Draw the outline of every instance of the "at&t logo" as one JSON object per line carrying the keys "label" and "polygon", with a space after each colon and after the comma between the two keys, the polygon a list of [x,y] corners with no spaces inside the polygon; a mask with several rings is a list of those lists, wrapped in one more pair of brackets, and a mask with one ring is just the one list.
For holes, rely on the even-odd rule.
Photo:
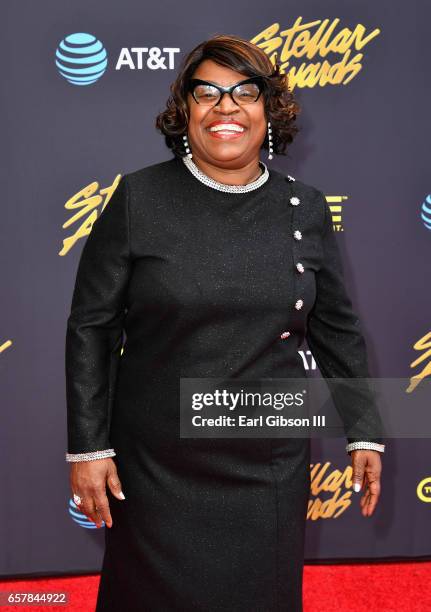
{"label": "at&t logo", "polygon": [[[91,34],[82,32],[68,35],[61,41],[56,50],[56,57],[55,62],[60,75],[66,79],[70,84],[83,86],[91,85],[98,81],[105,72],[108,64],[107,52],[101,41]],[[181,49],[177,47],[134,47],[130,48],[124,47],[120,51],[115,67],[117,71],[125,68],[131,70],[141,70],[145,69],[152,70],[173,70],[175,66],[175,58]]]}
{"label": "at&t logo", "polygon": [[75,33],[67,36],[61,41],[56,51],[56,65],[61,75],[71,84],[84,86],[93,84],[104,74],[108,63],[106,50],[100,40],[91,34],[85,33]]}

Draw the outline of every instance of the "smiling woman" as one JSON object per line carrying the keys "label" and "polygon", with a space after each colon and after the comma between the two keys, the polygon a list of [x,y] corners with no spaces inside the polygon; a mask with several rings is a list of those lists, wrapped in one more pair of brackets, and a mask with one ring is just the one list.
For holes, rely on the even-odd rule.
{"label": "smiling woman", "polygon": [[[248,379],[307,378],[299,348],[305,338],[325,377],[368,377],[365,343],[343,283],[342,268],[327,202],[321,190],[266,166],[260,159],[262,149],[282,155],[296,133],[295,118],[299,109],[287,85],[287,79],[258,47],[238,37],[218,36],[200,44],[185,59],[165,109],[156,121],[175,157],[125,175],[90,232],[81,254],[67,331],[66,354],[68,417],[68,461],[72,461],[71,486],[81,510],[96,522],[106,521],[105,548],[96,612],[218,612],[300,612],[302,608],[302,576],[305,528],[310,484],[310,439],[295,437],[229,438],[180,436],[181,379]],[[370,516],[378,499],[381,441],[374,436],[378,422],[372,402],[363,396],[336,405],[348,425],[360,421],[359,438],[350,437],[346,450],[362,454],[353,474],[368,486],[362,502],[364,516]]]}
{"label": "smiling woman", "polygon": [[156,118],[156,126],[165,136],[167,145],[178,156],[184,156],[184,145],[182,136],[186,131],[195,162],[206,174],[223,183],[234,185],[245,185],[260,174],[258,159],[259,150],[272,148],[270,152],[283,155],[299,130],[295,123],[300,107],[288,87],[288,76],[279,72],[279,64],[273,65],[268,56],[248,41],[235,37],[219,35],[199,45],[186,57],[172,86],[166,109]]}

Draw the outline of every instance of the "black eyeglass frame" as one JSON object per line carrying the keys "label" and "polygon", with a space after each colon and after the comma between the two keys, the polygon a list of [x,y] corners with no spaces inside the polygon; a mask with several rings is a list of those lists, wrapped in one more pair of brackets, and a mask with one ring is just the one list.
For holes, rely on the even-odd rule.
{"label": "black eyeglass frame", "polygon": [[220,92],[220,96],[217,102],[212,106],[217,106],[221,101],[224,94],[228,93],[235,104],[239,105],[234,99],[232,93],[235,88],[241,85],[251,83],[255,83],[259,85],[259,92],[256,98],[252,103],[257,102],[265,87],[265,82],[262,76],[259,75],[254,77],[248,78],[241,81],[228,87],[223,87],[215,84],[211,82],[199,79],[190,79],[188,85],[187,89],[191,94],[196,103],[199,104],[198,100],[195,97],[194,92],[194,88],[198,85],[209,85],[216,88]]}

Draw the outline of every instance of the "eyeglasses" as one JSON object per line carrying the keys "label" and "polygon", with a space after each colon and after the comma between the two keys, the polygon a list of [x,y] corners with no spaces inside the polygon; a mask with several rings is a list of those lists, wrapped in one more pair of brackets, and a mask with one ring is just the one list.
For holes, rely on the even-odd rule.
{"label": "eyeglasses", "polygon": [[264,88],[264,82],[262,76],[256,76],[241,81],[229,87],[222,87],[207,81],[199,79],[190,79],[188,89],[197,103],[206,106],[213,106],[218,105],[225,93],[229,94],[234,103],[238,105],[242,105],[256,102],[259,98]]}

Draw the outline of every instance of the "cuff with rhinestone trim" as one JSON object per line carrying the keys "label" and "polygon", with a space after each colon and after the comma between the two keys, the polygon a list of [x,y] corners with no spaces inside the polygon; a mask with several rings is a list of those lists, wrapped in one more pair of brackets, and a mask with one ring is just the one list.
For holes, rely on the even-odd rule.
{"label": "cuff with rhinestone trim", "polygon": [[66,453],[66,462],[93,461],[91,460],[101,459],[114,456],[116,455],[114,449],[107,449],[85,453],[78,453],[74,454],[70,453]]}
{"label": "cuff with rhinestone trim", "polygon": [[356,442],[352,442],[346,445],[346,452],[349,453],[350,451],[363,449],[368,450],[375,450],[383,453],[385,450],[385,445],[379,443],[367,441],[358,441]]}

